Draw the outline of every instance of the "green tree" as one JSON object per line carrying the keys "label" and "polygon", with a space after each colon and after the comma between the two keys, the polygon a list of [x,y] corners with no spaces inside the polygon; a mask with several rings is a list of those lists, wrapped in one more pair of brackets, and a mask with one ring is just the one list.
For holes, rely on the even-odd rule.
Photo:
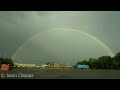
{"label": "green tree", "polygon": [[110,67],[112,64],[112,60],[110,56],[103,56],[98,58],[99,67],[102,69],[110,69]]}
{"label": "green tree", "polygon": [[79,64],[86,64],[90,66],[90,68],[97,69],[120,69],[120,52],[118,53],[116,53],[115,57],[111,58],[110,56],[102,56],[96,59],[92,58],[89,58],[88,62],[87,60],[84,60],[76,63]]}
{"label": "green tree", "polygon": [[93,58],[89,58],[88,64],[90,67],[91,68],[96,68],[96,62],[97,60]]}
{"label": "green tree", "polygon": [[120,52],[118,53],[117,53],[113,59],[113,65],[114,69],[120,69]]}

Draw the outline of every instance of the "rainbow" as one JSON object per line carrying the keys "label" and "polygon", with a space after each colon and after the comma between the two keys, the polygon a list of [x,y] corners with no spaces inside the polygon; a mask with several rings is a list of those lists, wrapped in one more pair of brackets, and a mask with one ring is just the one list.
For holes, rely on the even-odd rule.
{"label": "rainbow", "polygon": [[37,34],[33,36],[20,46],[13,55],[12,58],[13,60],[15,58],[17,53],[24,48],[25,45],[36,38],[41,34],[42,34],[42,32],[46,33],[44,32],[51,32],[60,30],[67,31],[72,31],[80,33],[87,36],[88,37],[94,40],[100,44],[103,48],[107,50],[110,56],[113,57],[115,56],[111,49],[103,42],[98,38],[86,32],[81,31],[77,29],[69,28],[54,28],[54,29],[43,31]]}

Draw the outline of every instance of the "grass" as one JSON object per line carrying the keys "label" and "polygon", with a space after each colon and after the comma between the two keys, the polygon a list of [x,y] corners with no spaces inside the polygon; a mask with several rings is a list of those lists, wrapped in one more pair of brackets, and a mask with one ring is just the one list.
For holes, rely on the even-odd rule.
{"label": "grass", "polygon": [[[15,68],[15,69],[8,71],[0,71],[0,74],[1,75],[2,74],[4,74],[5,77],[8,74],[17,75],[21,73],[25,75],[27,75],[27,77],[17,77],[19,76],[13,77],[6,77],[2,78],[1,76],[0,77],[0,79],[120,79],[120,70],[93,70],[89,69],[91,70],[87,70],[81,69],[82,70],[70,69],[44,69],[28,68]],[[30,75],[33,75],[33,77],[31,76],[30,78]]]}

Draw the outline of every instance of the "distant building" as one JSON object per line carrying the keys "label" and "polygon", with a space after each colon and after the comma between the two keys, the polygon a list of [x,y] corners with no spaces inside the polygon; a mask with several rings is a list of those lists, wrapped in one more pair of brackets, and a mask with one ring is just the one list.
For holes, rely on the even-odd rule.
{"label": "distant building", "polygon": [[67,66],[63,64],[52,63],[48,63],[50,64],[47,64],[47,68],[70,68],[70,66]]}
{"label": "distant building", "polygon": [[21,67],[35,67],[37,65],[35,64],[23,64],[15,63],[14,66]]}
{"label": "distant building", "polygon": [[16,63],[15,62],[14,67],[25,67],[38,68],[70,68],[70,66],[67,66],[63,64],[52,63],[42,64],[22,64]]}
{"label": "distant building", "polygon": [[34,67],[39,68],[46,68],[48,66],[45,64],[36,64],[36,66]]}
{"label": "distant building", "polygon": [[38,68],[44,68],[48,65],[44,64],[23,64],[15,63],[14,66],[17,67],[25,67]]}

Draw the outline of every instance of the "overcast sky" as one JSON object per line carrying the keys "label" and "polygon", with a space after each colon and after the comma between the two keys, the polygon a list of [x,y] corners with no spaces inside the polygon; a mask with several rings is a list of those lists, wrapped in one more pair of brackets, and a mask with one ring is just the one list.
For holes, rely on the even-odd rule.
{"label": "overcast sky", "polygon": [[[52,62],[52,61],[60,63],[70,63],[81,60],[86,59],[91,57],[96,58],[103,55],[112,55],[109,53],[117,54],[115,53],[120,52],[120,44],[119,40],[120,36],[120,12],[118,11],[68,11],[17,11],[0,11],[0,56],[11,57],[16,61],[14,62],[23,63],[44,63],[49,61]],[[106,49],[99,41],[103,42],[108,48],[110,48],[111,52]],[[100,40],[98,41],[90,37],[94,37]]]}

